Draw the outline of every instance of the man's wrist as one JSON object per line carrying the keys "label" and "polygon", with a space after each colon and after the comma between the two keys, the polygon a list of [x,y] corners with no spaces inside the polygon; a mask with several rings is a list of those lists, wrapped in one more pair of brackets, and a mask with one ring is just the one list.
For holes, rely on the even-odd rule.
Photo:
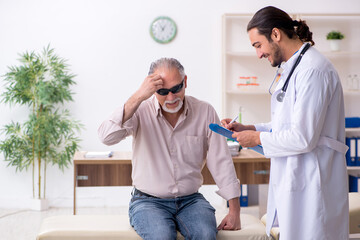
{"label": "man's wrist", "polygon": [[246,129],[249,130],[257,131],[256,130],[256,129],[255,125],[246,125]]}
{"label": "man's wrist", "polygon": [[240,204],[239,197],[231,199],[229,201],[229,212],[240,212]]}
{"label": "man's wrist", "polygon": [[257,145],[261,145],[261,141],[260,134],[262,132],[258,131],[256,132],[257,136]]}

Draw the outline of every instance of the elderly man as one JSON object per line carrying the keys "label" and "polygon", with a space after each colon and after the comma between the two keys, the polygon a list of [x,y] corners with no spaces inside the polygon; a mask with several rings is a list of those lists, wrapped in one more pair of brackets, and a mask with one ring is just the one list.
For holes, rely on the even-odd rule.
{"label": "elderly man", "polygon": [[[239,198],[240,192],[239,183],[225,139],[209,130],[208,125],[213,122],[220,123],[218,116],[212,106],[191,96],[186,96],[187,78],[183,67],[176,59],[168,58],[161,58],[151,64],[149,73],[138,90],[133,94],[125,104],[114,111],[110,118],[104,121],[98,131],[101,141],[108,146],[118,143],[129,135],[133,136],[132,178],[134,188],[129,208],[130,223],[141,237],[145,239],[176,239],[176,229],[187,239],[216,239],[217,230],[237,230],[241,228]],[[201,171],[206,161],[208,167],[219,189],[217,194],[229,201],[229,213],[216,228],[215,210],[198,191],[203,181]]]}

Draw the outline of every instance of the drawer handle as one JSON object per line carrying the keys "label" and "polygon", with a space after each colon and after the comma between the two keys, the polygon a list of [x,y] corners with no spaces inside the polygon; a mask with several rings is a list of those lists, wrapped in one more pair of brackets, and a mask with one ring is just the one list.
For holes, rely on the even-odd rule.
{"label": "drawer handle", "polygon": [[83,176],[80,175],[75,178],[78,180],[88,180],[88,176],[87,175],[83,175]]}
{"label": "drawer handle", "polygon": [[269,170],[257,170],[253,172],[255,173],[253,174],[258,175],[268,175],[269,174]]}

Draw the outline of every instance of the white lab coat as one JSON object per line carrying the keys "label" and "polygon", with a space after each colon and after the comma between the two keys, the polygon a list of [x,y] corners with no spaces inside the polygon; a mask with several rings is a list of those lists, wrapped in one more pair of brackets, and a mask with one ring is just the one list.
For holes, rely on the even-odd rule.
{"label": "white lab coat", "polygon": [[337,240],[348,239],[349,227],[348,188],[345,155],[347,148],[345,144],[345,127],[343,94],[341,84],[336,71],[330,62],[319,53],[315,48],[311,47],[305,54],[291,77],[283,103],[277,102],[276,97],[302,48],[282,66],[284,70],[279,83],[271,99],[271,123],[254,125],[261,132],[260,137],[265,156],[271,158],[271,165],[267,212],[267,231],[268,235],[277,217],[280,229],[280,240],[322,240]]}

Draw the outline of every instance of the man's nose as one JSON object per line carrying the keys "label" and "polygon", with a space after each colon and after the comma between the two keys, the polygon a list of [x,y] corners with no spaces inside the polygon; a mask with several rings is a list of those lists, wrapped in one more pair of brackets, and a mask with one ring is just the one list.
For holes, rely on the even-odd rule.
{"label": "man's nose", "polygon": [[263,53],[260,49],[256,49],[256,52],[259,59],[261,59],[262,58],[264,54]]}
{"label": "man's nose", "polygon": [[171,92],[169,92],[167,96],[167,100],[171,101],[175,99],[176,98],[175,94],[174,94]]}

